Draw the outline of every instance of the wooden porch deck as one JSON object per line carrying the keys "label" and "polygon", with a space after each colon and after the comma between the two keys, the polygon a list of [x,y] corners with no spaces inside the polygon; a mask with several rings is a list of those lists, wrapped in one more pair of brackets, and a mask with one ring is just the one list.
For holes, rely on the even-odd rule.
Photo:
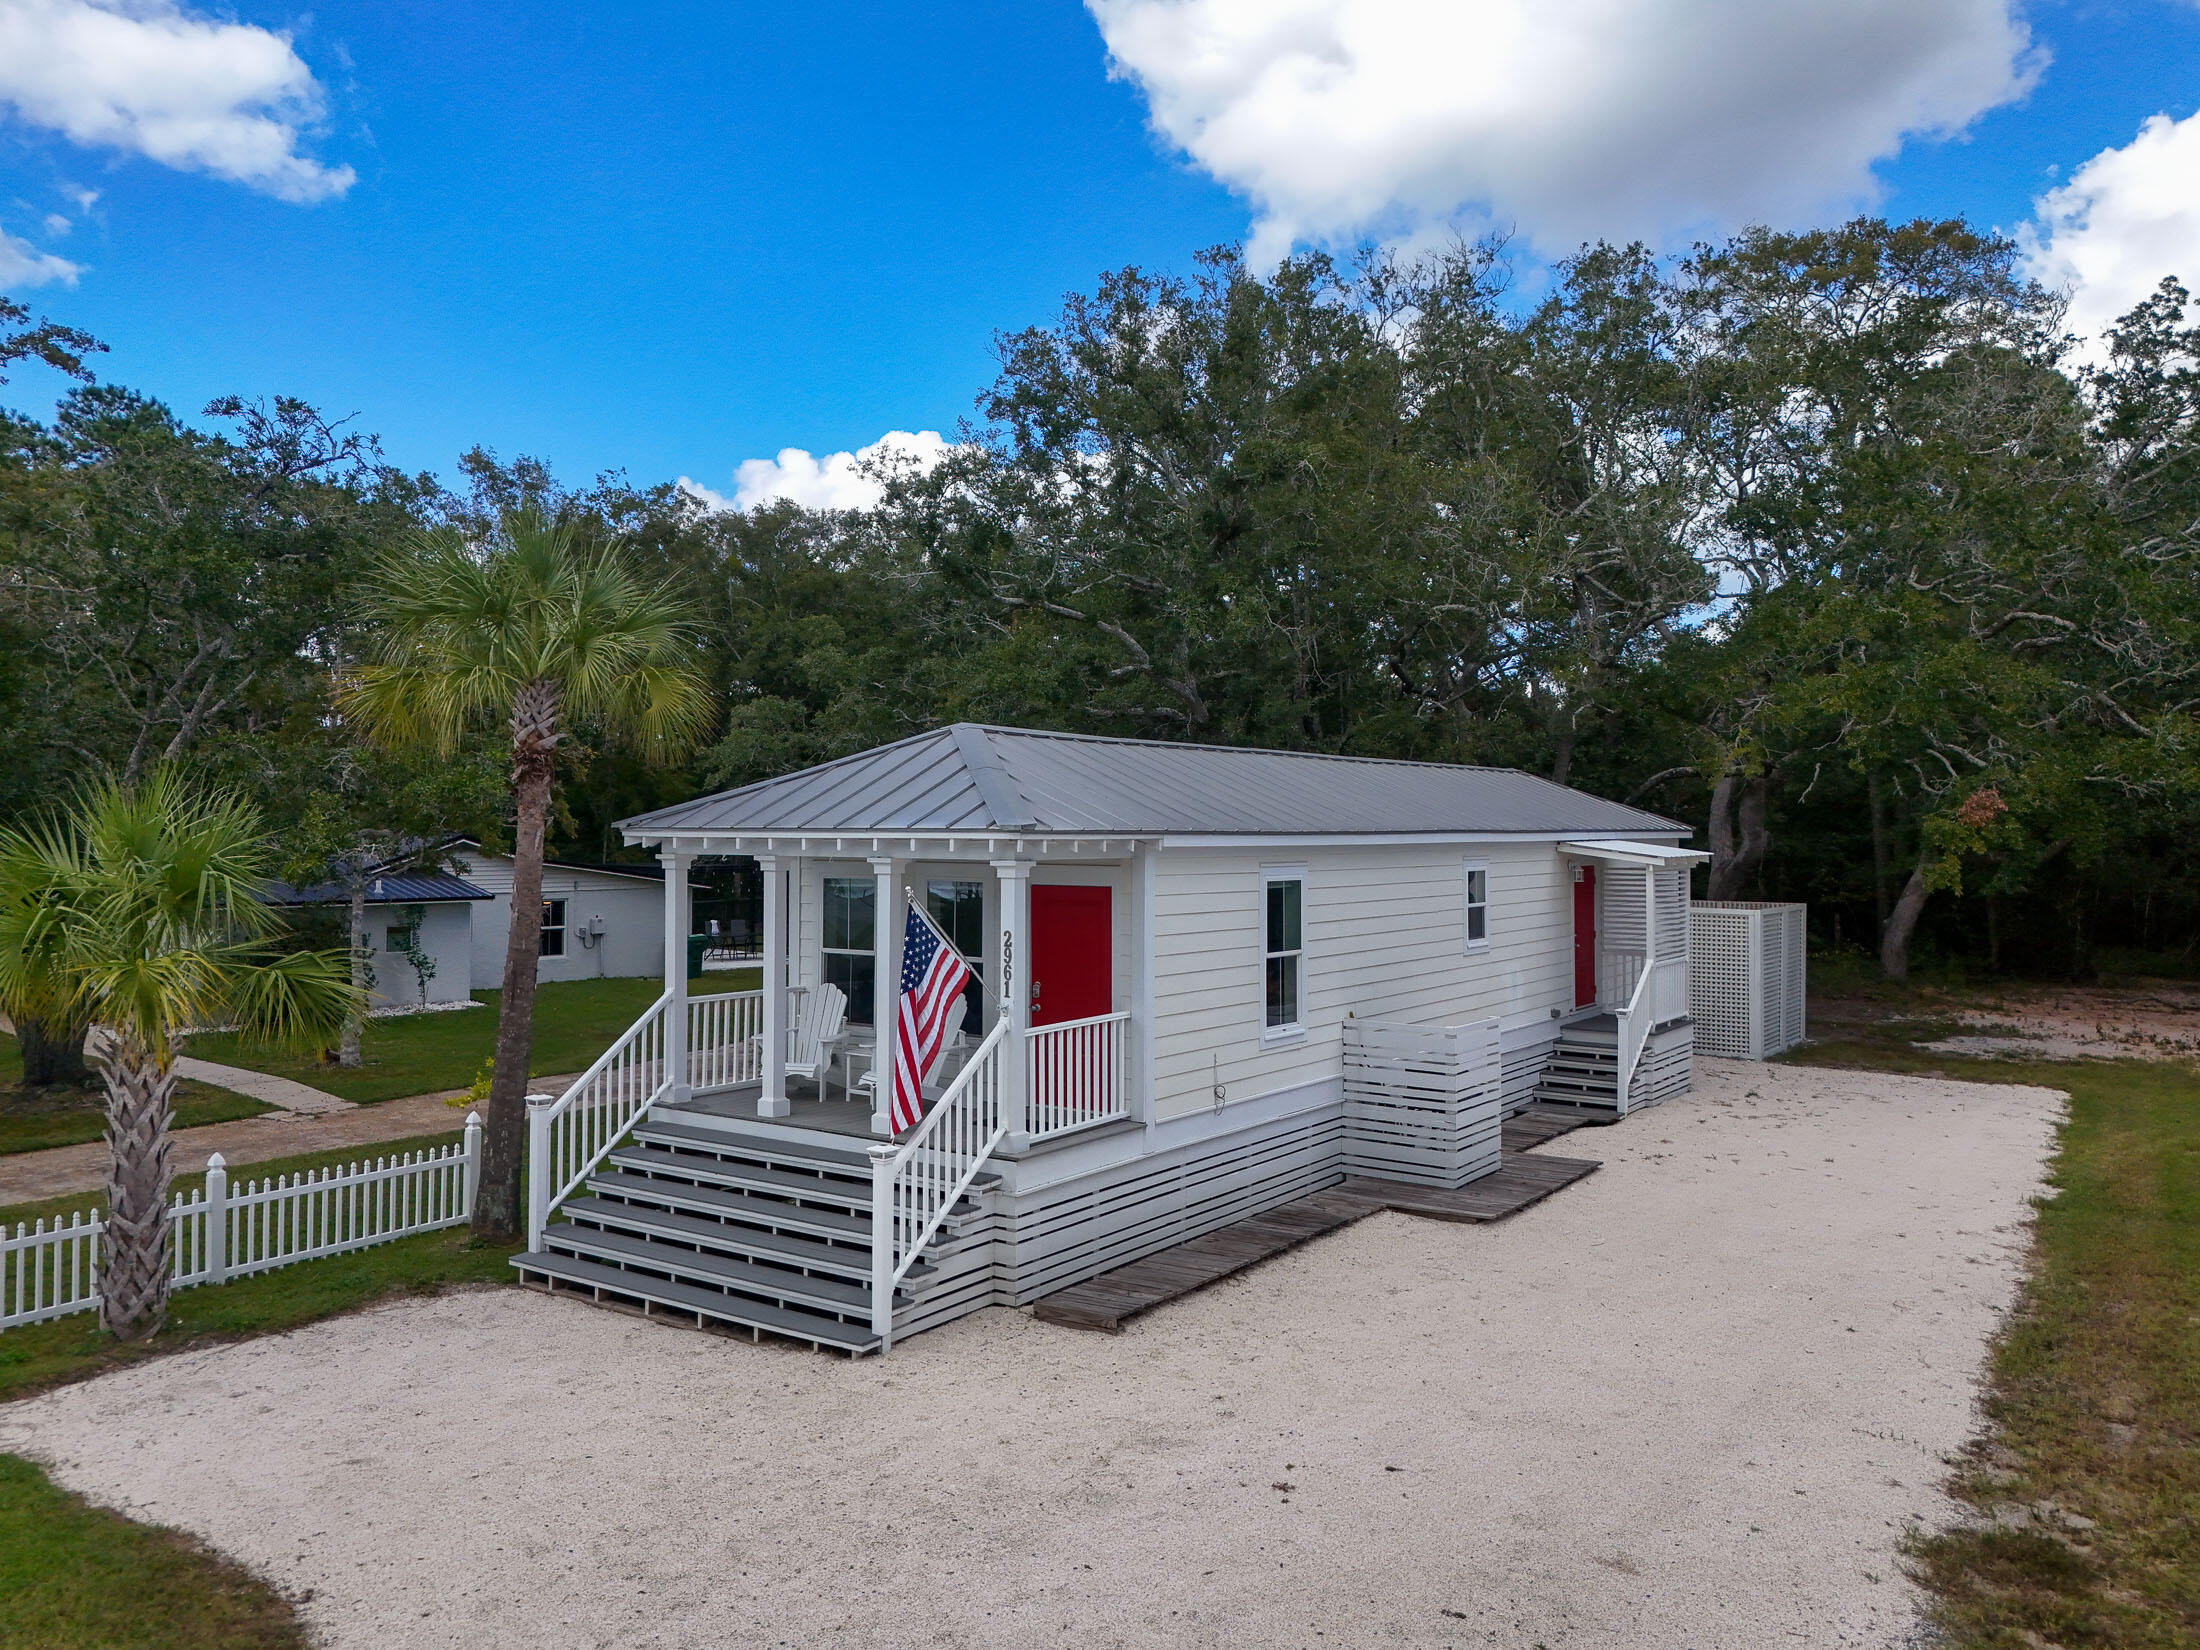
{"label": "wooden porch deck", "polygon": [[1036,1318],[1069,1327],[1119,1334],[1126,1319],[1204,1287],[1378,1211],[1389,1210],[1449,1221],[1479,1223],[1507,1218],[1598,1169],[1595,1160],[1531,1155],[1532,1149],[1585,1124],[1580,1113],[1534,1106],[1503,1124],[1504,1161],[1499,1170],[1456,1190],[1357,1178],[1202,1235],[1048,1296],[1033,1307]]}

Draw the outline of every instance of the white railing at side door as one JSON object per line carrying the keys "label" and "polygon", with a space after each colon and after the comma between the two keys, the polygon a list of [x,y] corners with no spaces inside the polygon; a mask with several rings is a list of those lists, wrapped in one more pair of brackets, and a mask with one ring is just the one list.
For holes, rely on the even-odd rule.
{"label": "white railing at side door", "polygon": [[762,991],[755,990],[689,998],[688,1042],[689,1086],[699,1092],[760,1080],[761,1073]]}
{"label": "white railing at side door", "polygon": [[1037,1141],[1128,1116],[1128,1012],[1118,1012],[1031,1029],[1027,1034],[1027,1127],[1031,1140]]}
{"label": "white railing at side door", "polygon": [[1008,1021],[1003,1017],[979,1045],[956,1078],[899,1146],[880,1144],[868,1148],[873,1177],[872,1327],[884,1346],[891,1343],[893,1292],[969,1187],[983,1163],[996,1150],[1007,1132],[1003,1098]]}
{"label": "white railing at side door", "polygon": [[1688,1014],[1688,958],[1684,955],[1656,960],[1639,974],[1627,1005],[1616,1012],[1619,1035],[1619,1073],[1617,1099],[1621,1111],[1627,1109],[1630,1084],[1652,1029]]}

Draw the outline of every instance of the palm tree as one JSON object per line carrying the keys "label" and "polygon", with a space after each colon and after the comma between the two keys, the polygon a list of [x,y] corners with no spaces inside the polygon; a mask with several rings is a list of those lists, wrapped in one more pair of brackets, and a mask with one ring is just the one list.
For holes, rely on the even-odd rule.
{"label": "palm tree", "polygon": [[510,926],[473,1228],[483,1241],[509,1242],[520,1227],[524,1114],[539,948],[542,865],[558,750],[580,726],[631,740],[645,755],[672,756],[692,747],[711,714],[707,681],[697,664],[699,641],[677,596],[640,578],[619,547],[529,506],[507,513],[487,542],[471,542],[449,527],[416,535],[383,562],[367,580],[359,611],[368,629],[367,657],[346,688],[345,706],[379,743],[455,751],[469,725],[501,717],[509,729],[515,822]]}
{"label": "palm tree", "polygon": [[200,790],[167,769],[131,786],[110,780],[85,787],[66,814],[32,826],[0,830],[0,1008],[57,1023],[90,1022],[92,1059],[105,1088],[109,1207],[100,1281],[102,1328],[127,1339],[157,1331],[164,1317],[170,1268],[169,1155],[176,1054],[190,1028],[224,1022],[257,1039],[297,1047],[316,1047],[341,1025],[353,1003],[348,960],[339,953],[279,952],[270,943],[279,921],[259,897],[276,863],[252,807],[232,794]]}

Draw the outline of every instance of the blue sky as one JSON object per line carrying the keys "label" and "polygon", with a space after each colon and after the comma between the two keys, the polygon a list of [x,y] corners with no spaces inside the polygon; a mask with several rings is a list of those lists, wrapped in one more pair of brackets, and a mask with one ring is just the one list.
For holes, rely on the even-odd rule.
{"label": "blue sky", "polygon": [[[100,372],[193,412],[216,394],[297,394],[379,432],[398,463],[445,472],[468,444],[543,457],[570,479],[621,467],[639,482],[682,476],[731,494],[736,465],[795,447],[826,455],[902,430],[953,430],[990,377],[993,333],[1048,319],[1067,292],[1124,263],[1183,269],[1199,247],[1258,235],[1264,249],[1370,234],[1408,240],[1515,223],[1528,250],[1559,251],[1590,223],[1675,244],[1753,217],[1829,220],[1872,201],[1888,214],[1959,214],[2013,231],[2033,220],[2037,198],[2103,157],[2037,245],[2042,270],[2101,296],[2189,245],[2200,281],[2200,120],[2200,3],[2164,0],[2014,9],[2003,0],[1829,0],[1816,35],[1719,19],[1736,0],[1666,0],[1673,26],[1651,41],[1602,43],[1599,0],[1551,0],[1590,32],[1524,44],[1495,0],[1423,10],[1387,0],[1278,0],[1299,33],[1281,41],[1220,0],[1096,0],[1096,5],[488,7],[384,3],[204,12],[158,0],[0,0],[0,267],[9,293],[110,343]],[[23,372],[0,397],[38,411],[54,385]],[[234,132],[178,139],[208,112]],[[141,54],[129,29],[165,29]]]}

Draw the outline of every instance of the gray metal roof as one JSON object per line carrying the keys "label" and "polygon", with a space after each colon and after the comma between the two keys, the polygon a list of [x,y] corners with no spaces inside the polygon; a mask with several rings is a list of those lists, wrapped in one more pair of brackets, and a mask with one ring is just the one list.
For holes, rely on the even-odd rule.
{"label": "gray metal roof", "polygon": [[1612,835],[1685,832],[1690,827],[1515,770],[1110,738],[958,723],[826,764],[624,820],[629,840],[654,840],[677,834],[908,833],[1282,835],[1517,834]]}
{"label": "gray metal roof", "polygon": [[[440,873],[372,875],[366,882],[366,903],[376,904],[442,903],[490,899],[494,896],[457,876]],[[349,899],[349,889],[340,879],[300,889],[277,881],[263,893],[269,903],[287,905],[343,904]]]}

